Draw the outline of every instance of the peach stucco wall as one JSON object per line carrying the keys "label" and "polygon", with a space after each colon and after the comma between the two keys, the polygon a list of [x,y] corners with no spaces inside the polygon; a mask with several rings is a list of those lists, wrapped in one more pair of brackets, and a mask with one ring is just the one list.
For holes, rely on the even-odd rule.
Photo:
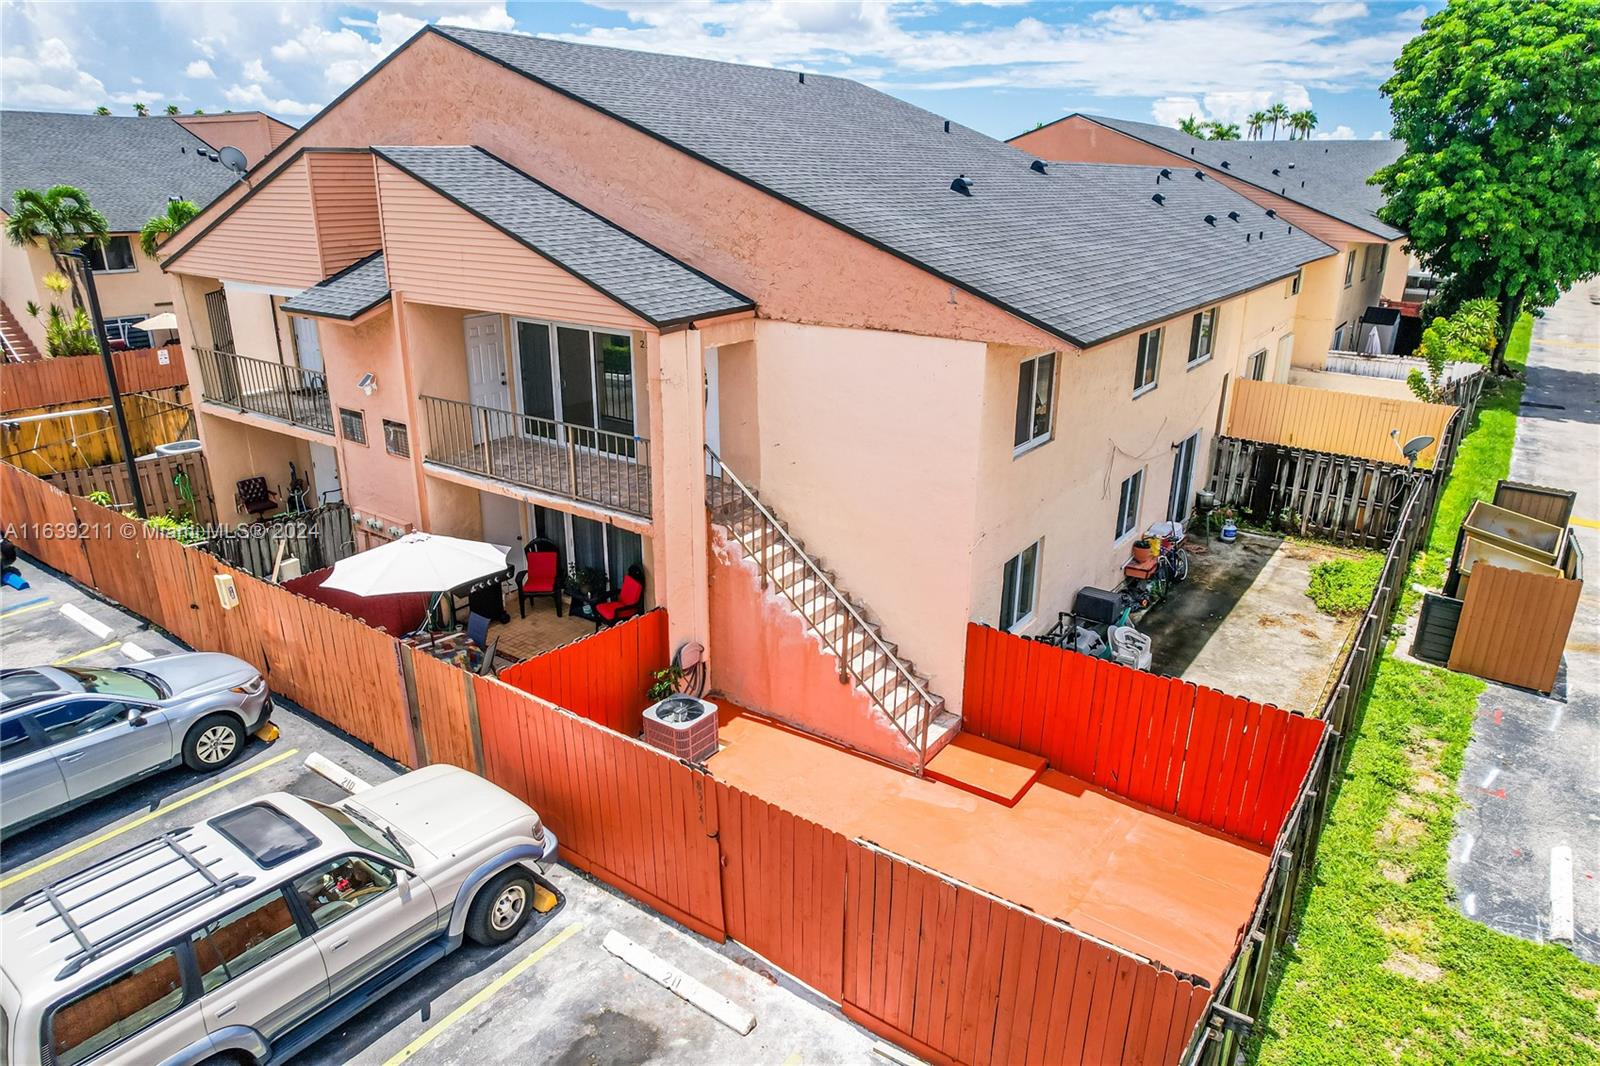
{"label": "peach stucco wall", "polygon": [[317,153],[307,157],[310,174],[315,227],[321,256],[321,266],[324,276],[330,275],[380,249],[381,239],[373,157],[367,153]]}
{"label": "peach stucco wall", "polygon": [[1173,154],[1079,116],[1071,116],[1019,135],[1007,141],[1014,147],[1048,161],[1173,166],[1175,158]]}
{"label": "peach stucco wall", "polygon": [[[43,284],[42,277],[55,271],[54,263],[44,245],[36,243],[21,247],[0,240],[0,297],[41,353],[45,351],[43,317],[45,308],[54,300],[64,308],[71,307],[70,291],[57,299]],[[101,272],[94,274],[103,314],[108,318],[136,315],[144,316],[173,310],[174,292],[169,279],[163,274],[157,261],[146,256],[139,247],[136,234],[129,234],[136,269],[129,272]],[[37,320],[25,312],[30,300],[41,308],[41,316]]]}
{"label": "peach stucco wall", "polygon": [[[757,320],[755,343],[719,351],[721,425],[743,420],[743,444],[730,454],[758,454],[760,495],[854,597],[882,622],[884,635],[932,679],[934,689],[954,710],[959,706],[970,581],[970,547],[976,538],[977,442],[986,357],[984,345],[882,332],[839,329]],[[724,455],[741,479],[747,474]],[[755,365],[734,368],[742,357]]]}
{"label": "peach stucco wall", "polygon": [[229,114],[198,116],[178,116],[175,121],[216,150],[230,145],[239,149],[245,154],[248,166],[253,167],[262,160],[270,150],[291,132],[289,128],[260,112],[241,112]]}
{"label": "peach stucco wall", "polygon": [[[197,241],[185,234],[177,238],[186,245],[172,250],[183,254],[169,265],[172,271],[305,289],[323,278],[311,208],[309,168],[303,156],[269,178],[256,178],[255,183],[268,182],[245,204]],[[199,218],[189,226],[197,227],[205,223]],[[214,204],[205,217],[209,219],[217,208]]]}
{"label": "peach stucco wall", "polygon": [[755,565],[721,527],[713,527],[710,545],[710,634],[717,656],[712,675],[713,689],[745,707],[853,749],[903,766],[915,760],[909,747],[859,687],[840,681],[837,662],[779,592],[770,586],[763,591]]}
{"label": "peach stucco wall", "polygon": [[226,524],[248,521],[250,516],[236,510],[235,489],[238,480],[253,476],[265,476],[272,490],[285,500],[289,482],[289,464],[292,460],[303,474],[310,470],[310,456],[306,441],[293,436],[250,424],[201,405],[196,422],[207,460],[219,521]]}
{"label": "peach stucco wall", "polygon": [[285,153],[304,145],[473,144],[482,146],[631,231],[756,300],[766,317],[982,340],[1049,343],[1041,331],[911,265],[648,136],[432,34],[424,34],[328,113],[285,142]]}
{"label": "peach stucco wall", "polygon": [[513,314],[536,315],[564,321],[625,329],[642,328],[646,323],[604,295],[380,159],[378,167],[386,265],[392,289],[418,301]]}
{"label": "peach stucco wall", "polygon": [[1031,634],[1047,629],[1081,586],[1115,587],[1130,551],[1127,538],[1114,538],[1121,481],[1142,467],[1146,472],[1137,532],[1166,517],[1176,444],[1199,432],[1193,487],[1203,487],[1209,470],[1210,445],[1225,406],[1226,386],[1237,376],[1242,358],[1265,347],[1274,356],[1281,338],[1292,331],[1296,301],[1279,282],[1221,303],[1213,357],[1191,368],[1186,366],[1192,319],[1188,314],[1166,321],[1156,389],[1132,396],[1138,336],[1128,336],[1061,359],[1052,440],[1014,457],[1014,424],[1019,364],[1040,350],[996,346],[990,351],[983,388],[977,506],[979,526],[970,563],[972,618],[998,625],[1004,564],[1036,540],[1041,540],[1039,591],[1034,620],[1016,631]]}
{"label": "peach stucco wall", "polygon": [[53,269],[50,257],[44,247],[32,245],[20,247],[0,238],[0,298],[15,317],[35,346],[42,354],[45,350],[43,323],[27,315],[25,309],[31,300],[43,309],[50,296],[40,279]]}

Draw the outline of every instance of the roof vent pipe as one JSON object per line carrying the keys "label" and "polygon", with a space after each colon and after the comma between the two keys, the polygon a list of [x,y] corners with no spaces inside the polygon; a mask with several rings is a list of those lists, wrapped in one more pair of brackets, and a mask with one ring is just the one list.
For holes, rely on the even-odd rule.
{"label": "roof vent pipe", "polygon": [[1247,243],[1251,243],[1252,234],[1247,233],[1246,237]]}
{"label": "roof vent pipe", "polygon": [[1209,214],[1204,216],[1203,221],[1208,225],[1214,228],[1216,224],[1216,216]]}
{"label": "roof vent pipe", "polygon": [[805,84],[805,73],[801,71],[798,75],[799,84]]}
{"label": "roof vent pipe", "polygon": [[949,134],[950,132],[950,122],[948,119],[943,121],[943,129],[944,133]]}
{"label": "roof vent pipe", "polygon": [[1301,183],[1301,188],[1304,188],[1306,183],[1303,179]]}
{"label": "roof vent pipe", "polygon": [[1151,198],[1158,206],[1164,206],[1165,199],[1164,195],[1158,192],[1154,194]]}
{"label": "roof vent pipe", "polygon": [[952,181],[950,188],[963,196],[972,196],[971,189],[973,182],[965,178],[964,173]]}
{"label": "roof vent pipe", "polygon": [[1034,159],[1030,164],[1030,170],[1040,174],[1047,174],[1046,164],[1041,160]]}

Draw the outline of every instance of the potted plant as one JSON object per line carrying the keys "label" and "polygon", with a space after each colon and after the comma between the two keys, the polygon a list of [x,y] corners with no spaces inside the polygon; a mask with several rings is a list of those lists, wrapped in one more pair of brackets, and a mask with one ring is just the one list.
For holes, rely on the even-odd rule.
{"label": "potted plant", "polygon": [[648,698],[653,702],[658,702],[676,693],[685,675],[685,671],[675,663],[663,669],[652,672],[653,682],[648,691]]}
{"label": "potted plant", "polygon": [[579,566],[573,563],[568,570],[567,588],[575,597],[589,604],[602,601],[609,590],[609,582],[605,571],[599,568]]}

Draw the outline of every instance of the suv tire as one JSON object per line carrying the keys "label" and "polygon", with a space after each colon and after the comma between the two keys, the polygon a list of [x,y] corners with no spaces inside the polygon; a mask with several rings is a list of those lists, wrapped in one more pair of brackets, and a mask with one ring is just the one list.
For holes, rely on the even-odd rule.
{"label": "suv tire", "polygon": [[221,769],[238,757],[245,745],[245,734],[241,723],[230,714],[220,713],[204,717],[189,730],[183,744],[183,760],[190,769],[205,772]]}
{"label": "suv tire", "polygon": [[491,879],[475,896],[470,906],[464,934],[475,943],[486,946],[500,945],[516,936],[526,923],[533,909],[534,885],[532,877],[519,867],[513,867]]}

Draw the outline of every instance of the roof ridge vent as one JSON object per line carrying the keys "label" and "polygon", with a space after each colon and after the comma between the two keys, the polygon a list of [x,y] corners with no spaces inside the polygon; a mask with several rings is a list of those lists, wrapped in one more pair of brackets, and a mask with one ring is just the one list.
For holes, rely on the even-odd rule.
{"label": "roof ridge vent", "polygon": [[951,182],[950,188],[963,196],[972,196],[971,189],[974,183],[962,174]]}
{"label": "roof ridge vent", "polygon": [[1159,206],[1164,206],[1165,200],[1166,199],[1164,195],[1158,192],[1151,197],[1151,200]]}
{"label": "roof ridge vent", "polygon": [[1206,224],[1214,228],[1217,220],[1215,216],[1211,214],[1206,214],[1203,219]]}
{"label": "roof ridge vent", "polygon": [[1036,173],[1043,174],[1047,174],[1047,167],[1044,161],[1036,159],[1030,163],[1029,169]]}

